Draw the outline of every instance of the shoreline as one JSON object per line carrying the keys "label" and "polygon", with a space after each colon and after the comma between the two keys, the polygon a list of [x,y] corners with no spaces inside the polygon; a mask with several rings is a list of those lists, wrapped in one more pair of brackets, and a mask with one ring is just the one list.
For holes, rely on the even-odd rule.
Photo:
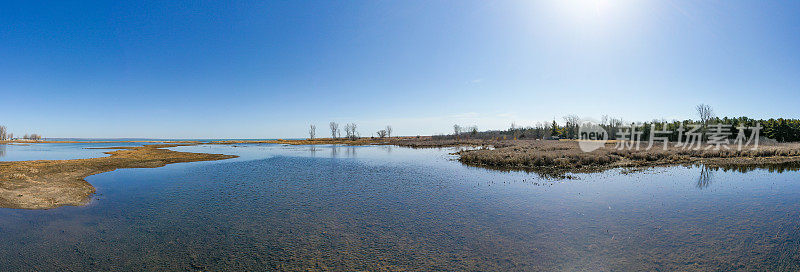
{"label": "shoreline", "polygon": [[[102,147],[93,149],[109,149],[109,156],[89,159],[18,161],[0,162],[0,208],[35,209],[49,209],[64,206],[78,206],[87,204],[96,189],[84,179],[89,176],[125,168],[155,168],[174,163],[221,160],[239,157],[234,155],[182,152],[165,149],[170,147],[206,144],[220,145],[261,143],[295,145],[391,145],[415,148],[478,147],[453,153],[460,163],[469,166],[501,171],[523,171],[537,174],[545,178],[567,179],[574,178],[569,174],[594,173],[615,169],[634,171],[647,168],[698,165],[709,167],[745,171],[758,168],[765,169],[800,169],[800,143],[783,143],[760,145],[758,149],[741,151],[691,150],[669,147],[666,151],[659,148],[652,150],[615,150],[612,143],[606,143],[606,148],[588,152],[579,151],[577,140],[496,140],[474,139],[435,139],[427,137],[362,138],[358,139],[270,140],[238,140],[201,142],[195,141],[158,141],[159,144],[149,144],[133,147]],[[80,143],[143,142],[139,141],[74,141]],[[13,142],[13,144],[52,143],[47,141],[31,142]]]}
{"label": "shoreline", "polygon": [[114,150],[105,153],[111,156],[97,158],[65,160],[45,160],[0,162],[0,208],[31,209],[50,209],[65,206],[79,206],[87,204],[95,192],[95,188],[85,180],[86,177],[125,168],[156,168],[175,163],[222,160],[239,157],[233,155],[181,152],[164,149],[170,147],[195,145],[196,144],[163,144],[145,145],[137,147],[116,147],[100,148]]}
{"label": "shoreline", "polygon": [[66,140],[41,140],[37,141],[33,140],[15,140],[13,141],[0,141],[0,144],[27,144],[50,143],[162,143],[166,144],[179,143],[202,143],[201,141],[177,140],[167,140],[163,141],[149,140],[140,141],[132,140],[122,140],[118,141],[102,140],[96,140],[98,141],[90,140],[86,141]]}
{"label": "shoreline", "polygon": [[253,141],[242,140],[209,142],[209,144],[233,144],[266,143],[300,145],[338,144],[347,145],[391,145],[414,148],[479,147],[475,149],[458,151],[453,154],[459,156],[458,161],[465,165],[501,171],[522,171],[535,173],[547,178],[569,178],[568,174],[585,173],[596,173],[614,169],[633,170],[656,167],[703,165],[710,167],[729,169],[772,168],[783,165],[800,163],[800,143],[778,143],[762,144],[755,150],[744,149],[740,151],[730,150],[707,150],[708,144],[697,150],[676,148],[672,142],[665,151],[655,147],[650,150],[614,150],[615,141],[610,141],[601,149],[590,152],[581,152],[576,140],[506,140],[492,139],[434,139],[430,136],[417,137],[361,138],[354,140],[325,138],[310,140],[275,140]]}

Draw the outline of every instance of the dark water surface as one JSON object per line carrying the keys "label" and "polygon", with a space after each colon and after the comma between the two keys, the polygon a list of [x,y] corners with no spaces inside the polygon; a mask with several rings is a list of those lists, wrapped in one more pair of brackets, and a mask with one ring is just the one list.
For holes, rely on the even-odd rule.
{"label": "dark water surface", "polygon": [[452,149],[412,149],[384,146],[352,147],[316,146],[242,145],[178,147],[171,149],[241,155],[233,160],[179,164],[153,169],[123,169],[87,178],[97,188],[98,196],[89,206],[40,211],[0,209],[0,266],[4,271],[57,270],[270,270],[492,270],[516,271],[536,270],[800,270],[800,174],[756,169],[746,173],[699,168],[671,167],[626,174],[615,171],[596,174],[579,174],[579,180],[556,181],[539,179],[535,174],[495,171],[463,166],[451,158]]}

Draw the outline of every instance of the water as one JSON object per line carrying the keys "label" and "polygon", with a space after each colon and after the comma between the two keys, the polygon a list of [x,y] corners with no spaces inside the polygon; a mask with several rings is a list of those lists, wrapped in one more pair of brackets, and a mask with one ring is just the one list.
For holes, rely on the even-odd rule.
{"label": "water", "polygon": [[745,173],[701,168],[669,167],[625,174],[616,171],[577,175],[579,180],[542,180],[535,174],[496,171],[463,166],[449,155],[452,149],[412,149],[384,146],[352,147],[317,146],[239,145],[177,147],[173,150],[236,154],[242,157],[223,161],[176,164],[154,169],[123,169],[87,178],[99,191],[91,205],[40,211],[0,209],[0,266],[8,270],[139,270],[144,269],[177,270],[275,269],[288,270],[505,270],[800,270],[800,173],[754,170]]}
{"label": "water", "polygon": [[0,161],[18,161],[41,160],[56,160],[79,159],[93,158],[109,156],[103,152],[114,151],[107,149],[92,149],[95,148],[116,147],[139,146],[145,143],[127,142],[113,142],[109,143],[37,143],[23,144],[19,143],[11,144],[0,144]]}

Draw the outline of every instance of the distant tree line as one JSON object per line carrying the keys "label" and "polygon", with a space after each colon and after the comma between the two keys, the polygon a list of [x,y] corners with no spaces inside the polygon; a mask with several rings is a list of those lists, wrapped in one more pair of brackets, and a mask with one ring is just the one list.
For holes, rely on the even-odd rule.
{"label": "distant tree line", "polygon": [[[636,126],[638,132],[642,132],[639,139],[643,141],[649,140],[651,131],[659,132],[656,136],[678,142],[683,127],[683,133],[688,131],[694,126],[698,126],[705,139],[720,123],[724,127],[729,139],[735,139],[740,132],[740,128],[744,128],[743,133],[749,138],[752,134],[752,127],[761,126],[760,135],[781,142],[793,142],[800,141],[800,119],[754,119],[746,117],[738,117],[734,118],[726,117],[720,118],[715,116],[712,107],[701,103],[695,108],[699,120],[654,120],[647,122],[627,122],[619,118],[603,116],[598,125],[607,132],[608,139],[617,139],[623,129],[629,130],[631,126]],[[551,122],[537,122],[532,126],[522,127],[514,123],[506,130],[477,131],[477,127],[470,127],[468,134],[462,125],[453,125],[453,135],[435,135],[434,138],[453,138],[460,139],[464,138],[487,139],[576,139],[580,137],[579,132],[581,119],[576,115],[563,116],[563,126],[555,120]]]}
{"label": "distant tree line", "polygon": [[[695,125],[702,127],[703,134],[708,134],[716,124],[722,124],[725,128],[729,139],[735,139],[739,133],[741,127],[750,128],[760,124],[760,136],[769,138],[781,142],[789,142],[800,141],[800,119],[754,119],[746,117],[728,118],[710,117],[706,120],[688,120],[678,121],[654,120],[647,122],[626,122],[618,118],[604,117],[599,125],[608,133],[608,138],[612,140],[617,139],[620,131],[635,126],[641,133],[640,140],[649,140],[651,131],[668,131],[670,134],[658,134],[657,137],[665,137],[672,141],[678,141],[681,126],[685,132]],[[576,139],[580,136],[577,131],[580,125],[571,119],[560,127],[554,120],[551,124],[539,123],[531,127],[516,127],[512,125],[504,134],[508,138],[515,137],[519,139],[549,139],[553,138]],[[745,129],[744,133],[749,137],[752,133],[752,129]],[[489,134],[497,134],[497,132],[489,132]]]}
{"label": "distant tree line", "polygon": [[391,137],[392,129],[392,127],[391,126],[387,126],[385,127],[387,128],[377,131],[376,135],[377,134],[379,138]]}
{"label": "distant tree line", "polygon": [[[348,139],[355,140],[361,137],[358,131],[358,125],[354,123],[345,124],[344,129],[345,134],[344,138]],[[334,122],[330,122],[329,126],[331,138],[335,139],[342,138],[341,131],[338,123]],[[383,129],[378,131],[377,134],[380,138],[391,137],[393,130],[392,126],[387,126]],[[309,128],[309,139],[316,139],[316,126],[312,123]]]}
{"label": "distant tree line", "polygon": [[28,140],[33,140],[37,141],[42,139],[42,137],[40,135],[36,134],[25,134],[23,137],[23,139]]}
{"label": "distant tree line", "polygon": [[[9,132],[6,126],[0,125],[0,141],[5,141],[14,140],[14,134]],[[29,140],[42,140],[43,136],[36,134],[25,134],[22,139]]]}

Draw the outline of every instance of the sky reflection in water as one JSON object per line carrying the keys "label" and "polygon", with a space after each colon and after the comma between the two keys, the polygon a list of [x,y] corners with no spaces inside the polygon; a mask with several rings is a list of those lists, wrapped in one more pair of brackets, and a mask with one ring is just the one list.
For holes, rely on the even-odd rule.
{"label": "sky reflection in water", "polygon": [[17,270],[58,268],[83,269],[287,269],[373,270],[383,268],[434,270],[518,270],[749,269],[799,269],[800,186],[797,171],[782,172],[756,169],[745,173],[723,169],[672,167],[625,174],[616,171],[576,175],[580,179],[562,181],[542,179],[535,174],[496,171],[464,166],[453,160],[452,149],[414,149],[386,146],[351,147],[337,146],[238,145],[177,147],[172,150],[236,154],[242,157],[224,161],[177,164],[155,169],[123,169],[87,178],[99,190],[94,202],[87,207],[68,207],[44,211],[0,209],[0,266]]}

